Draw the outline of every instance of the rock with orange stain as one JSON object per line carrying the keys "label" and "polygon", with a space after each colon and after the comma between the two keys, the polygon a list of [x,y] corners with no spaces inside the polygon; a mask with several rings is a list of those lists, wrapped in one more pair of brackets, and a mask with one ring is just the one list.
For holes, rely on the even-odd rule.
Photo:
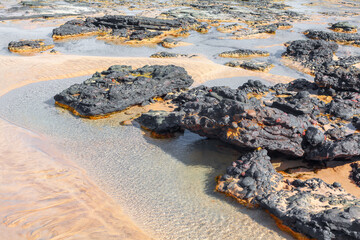
{"label": "rock with orange stain", "polygon": [[196,29],[200,24],[196,19],[184,18],[172,20],[167,20],[163,19],[142,17],[118,15],[105,15],[107,16],[93,18],[89,17],[84,20],[77,19],[69,21],[57,28],[53,29],[53,39],[62,39],[70,37],[74,37],[92,35],[97,35],[101,36],[101,39],[108,40],[113,40],[118,39],[123,41],[121,42],[138,43],[143,43],[145,39],[147,43],[152,40],[154,43],[158,43],[164,38],[169,35],[175,36],[179,33],[185,30]]}
{"label": "rock with orange stain", "polygon": [[21,40],[19,41],[11,41],[8,45],[8,46],[9,51],[16,53],[23,54],[36,53],[38,52],[45,51],[54,47],[54,45],[46,45],[44,42],[44,40]]}
{"label": "rock with orange stain", "polygon": [[267,154],[266,150],[261,149],[250,153],[245,154],[235,161],[226,169],[226,174],[219,178],[216,190],[236,199],[239,202],[248,206],[259,206],[265,209],[272,214],[281,225],[281,229],[291,233],[296,239],[360,239],[360,200],[344,190],[339,183],[335,182],[331,184],[326,183],[320,179],[314,178],[303,181],[298,179],[288,179],[277,173],[270,162],[270,158]]}

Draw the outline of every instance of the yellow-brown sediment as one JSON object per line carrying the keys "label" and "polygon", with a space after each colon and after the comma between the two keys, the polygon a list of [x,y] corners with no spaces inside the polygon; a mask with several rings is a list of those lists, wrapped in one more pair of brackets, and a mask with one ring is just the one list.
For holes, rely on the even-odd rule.
{"label": "yellow-brown sediment", "polygon": [[95,32],[90,32],[78,34],[68,35],[55,35],[55,33],[52,37],[53,39],[57,41],[60,40],[73,39],[80,38],[84,38],[97,35],[101,34],[100,31],[93,31]]}
{"label": "yellow-brown sediment", "polygon": [[323,95],[310,95],[311,97],[315,97],[324,102],[327,104],[331,102],[333,99],[331,96]]}
{"label": "yellow-brown sediment", "polygon": [[269,38],[273,35],[275,34],[265,33],[255,33],[257,34],[252,34],[240,36],[236,36],[236,35],[230,38],[235,40],[250,39],[264,39]]}
{"label": "yellow-brown sediment", "polygon": [[303,234],[300,233],[293,230],[289,227],[283,224],[283,222],[278,218],[272,214],[267,210],[265,210],[275,221],[275,222],[279,229],[290,234],[291,235],[296,239],[299,240],[316,240],[314,239],[309,238]]}
{"label": "yellow-brown sediment", "polygon": [[93,116],[83,115],[81,114],[73,108],[65,104],[60,103],[57,101],[55,101],[55,105],[56,105],[60,107],[70,111],[70,112],[76,116],[93,120],[106,118],[114,114],[119,113],[126,110],[128,109],[125,109],[121,111],[117,111],[102,115],[91,115]]}
{"label": "yellow-brown sediment", "polygon": [[281,30],[287,30],[293,28],[293,26],[279,26],[278,29]]}

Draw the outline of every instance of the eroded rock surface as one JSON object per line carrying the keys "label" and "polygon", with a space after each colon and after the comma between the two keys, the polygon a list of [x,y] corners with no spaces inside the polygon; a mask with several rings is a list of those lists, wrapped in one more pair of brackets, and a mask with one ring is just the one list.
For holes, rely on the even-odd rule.
{"label": "eroded rock surface", "polygon": [[[359,135],[350,126],[352,119],[360,114],[360,107],[357,93],[342,92],[335,96],[323,95],[327,90],[303,79],[299,79],[287,84],[278,84],[270,88],[264,85],[259,81],[250,81],[236,89],[225,87],[210,87],[201,86],[182,93],[177,96],[171,95],[174,103],[179,106],[177,110],[181,116],[180,127],[210,138],[216,138],[242,148],[255,149],[259,147],[293,156],[302,157],[310,160],[327,161],[337,158],[344,159],[350,159],[360,155],[359,146]],[[156,123],[146,127],[153,131],[157,131]],[[139,119],[140,124],[145,124]]]}
{"label": "eroded rock surface", "polygon": [[227,194],[235,198],[246,205],[258,205],[267,210],[284,224],[289,227],[295,232],[299,232],[310,238],[321,239],[360,239],[360,200],[349,194],[337,183],[330,184],[326,183],[320,179],[315,178],[304,181],[297,179],[285,179],[281,174],[277,173],[271,164],[266,150],[259,150],[244,155],[227,168],[226,173],[218,180],[217,190]]}
{"label": "eroded rock surface", "polygon": [[133,70],[130,66],[124,66],[114,65],[107,70],[100,73],[96,73],[89,79],[80,84],[75,84],[71,86],[55,96],[54,98],[58,105],[68,108],[75,113],[85,117],[104,115],[125,109],[130,106],[138,104],[146,104],[155,97],[163,96],[168,93],[188,88],[193,82],[192,78],[188,75],[184,68],[172,65],[162,66],[158,65],[148,66]]}
{"label": "eroded rock surface", "polygon": [[190,18],[184,18],[173,20],[169,20],[154,18],[138,17],[134,16],[112,15],[107,15],[103,17],[94,17],[96,18],[89,17],[84,20],[77,19],[69,21],[57,28],[53,30],[53,39],[60,39],[68,37],[90,35],[101,35],[102,38],[107,39],[130,41],[139,41],[156,39],[155,43],[159,42],[168,35],[176,36],[185,30],[193,29],[200,24],[197,20]]}

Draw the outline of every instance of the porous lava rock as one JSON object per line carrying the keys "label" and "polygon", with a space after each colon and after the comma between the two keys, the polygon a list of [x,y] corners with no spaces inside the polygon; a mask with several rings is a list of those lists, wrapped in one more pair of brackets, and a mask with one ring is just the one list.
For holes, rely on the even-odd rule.
{"label": "porous lava rock", "polygon": [[333,239],[360,239],[360,200],[345,191],[339,183],[328,184],[318,178],[314,178],[303,181],[299,179],[286,179],[273,168],[266,150],[261,149],[244,155],[237,160],[233,162],[231,166],[227,168],[226,173],[218,179],[217,191],[225,193],[233,197],[242,203],[248,206],[259,206],[269,211],[272,215],[278,219],[278,222],[290,228],[293,232],[302,233],[304,237],[311,238],[328,240]]}
{"label": "porous lava rock", "polygon": [[72,110],[73,112],[85,117],[104,115],[125,109],[133,105],[146,103],[153,98],[166,95],[168,93],[188,88],[193,82],[192,78],[189,76],[184,68],[172,65],[163,66],[157,65],[149,66],[149,65],[133,70],[130,66],[120,65],[114,65],[107,70],[100,73],[96,73],[89,79],[80,84],[74,84],[60,93],[54,96],[55,102],[59,105]]}
{"label": "porous lava rock", "polygon": [[[271,151],[277,151],[291,156],[302,157],[309,160],[322,161],[328,161],[334,159],[351,159],[360,155],[359,134],[349,127],[352,119],[360,114],[360,106],[356,99],[360,96],[356,93],[352,94],[348,92],[340,93],[334,97],[326,95],[322,95],[323,89],[315,84],[304,79],[298,79],[288,84],[278,84],[272,87],[266,86],[259,81],[249,81],[236,89],[225,87],[210,87],[200,86],[181,93],[177,96],[171,95],[173,102],[179,107],[175,110],[181,115],[180,128],[189,130],[202,136],[218,139],[242,148],[253,149],[261,147]],[[143,126],[157,132],[156,123]]]}
{"label": "porous lava rock", "polygon": [[338,49],[338,45],[335,43],[330,43],[323,40],[294,40],[296,41],[289,42],[285,44],[287,46],[286,50],[283,54],[284,57],[287,57],[294,61],[299,62],[304,66],[314,70],[320,67],[325,63],[333,61],[334,52]]}

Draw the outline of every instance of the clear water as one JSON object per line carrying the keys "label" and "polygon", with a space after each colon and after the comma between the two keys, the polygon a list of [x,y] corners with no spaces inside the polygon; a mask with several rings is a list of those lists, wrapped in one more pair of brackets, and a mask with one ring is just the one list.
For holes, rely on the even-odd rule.
{"label": "clear water", "polygon": [[109,193],[120,203],[124,210],[139,226],[152,235],[161,239],[277,239],[290,238],[284,233],[279,231],[270,217],[261,210],[249,210],[222,194],[214,192],[216,176],[224,173],[226,167],[241,154],[236,150],[218,141],[209,140],[187,131],[182,135],[174,139],[160,140],[147,137],[138,126],[121,126],[106,119],[93,121],[81,119],[74,116],[62,109],[54,107],[52,96],[71,84],[82,81],[84,77],[75,79],[57,80],[32,84],[12,91],[0,98],[0,117],[33,131],[50,137],[58,147],[79,165],[87,170],[89,174],[105,191]]}

